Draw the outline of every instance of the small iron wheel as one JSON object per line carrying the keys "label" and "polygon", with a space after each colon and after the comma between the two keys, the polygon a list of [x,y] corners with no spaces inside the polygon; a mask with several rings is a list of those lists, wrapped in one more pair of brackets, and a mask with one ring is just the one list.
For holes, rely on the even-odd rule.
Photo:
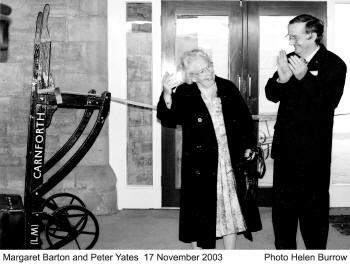
{"label": "small iron wheel", "polygon": [[61,207],[54,211],[48,220],[45,229],[46,239],[50,249],[57,249],[61,248],[68,249],[91,249],[97,242],[99,235],[99,227],[98,222],[93,213],[84,207],[75,205]]}
{"label": "small iron wheel", "polygon": [[59,193],[52,195],[43,202],[41,208],[42,206],[42,211],[44,211],[50,214],[51,213],[61,207],[66,206],[75,205],[85,207],[85,205],[83,201],[78,197],[77,196],[70,193]]}

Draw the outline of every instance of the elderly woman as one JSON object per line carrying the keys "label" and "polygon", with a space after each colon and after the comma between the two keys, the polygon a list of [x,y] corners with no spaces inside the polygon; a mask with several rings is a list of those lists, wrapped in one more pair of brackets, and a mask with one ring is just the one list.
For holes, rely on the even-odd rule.
{"label": "elderly woman", "polygon": [[[194,249],[203,248],[215,248],[217,238],[223,238],[224,249],[234,249],[237,233],[250,233],[247,220],[248,210],[244,202],[245,181],[237,178],[235,167],[243,158],[248,156],[255,145],[255,139],[253,133],[253,122],[249,111],[237,88],[231,81],[215,76],[211,59],[204,51],[196,49],[183,54],[181,65],[186,82],[180,85],[173,75],[165,74],[163,78],[163,91],[157,107],[157,116],[163,126],[174,127],[178,124],[182,125],[183,141],[182,158],[179,233],[179,239],[184,242],[191,243]],[[258,216],[257,227],[255,223],[253,231],[261,229],[260,215]]]}

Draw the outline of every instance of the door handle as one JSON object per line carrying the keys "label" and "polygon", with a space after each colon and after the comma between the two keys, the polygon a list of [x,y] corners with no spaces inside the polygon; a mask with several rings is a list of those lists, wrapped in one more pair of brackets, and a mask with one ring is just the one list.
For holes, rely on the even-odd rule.
{"label": "door handle", "polygon": [[252,97],[251,93],[252,93],[251,89],[253,88],[251,88],[252,84],[252,77],[249,73],[248,75],[248,98],[251,98]]}
{"label": "door handle", "polygon": [[238,73],[237,77],[238,83],[238,88],[241,93],[241,77]]}

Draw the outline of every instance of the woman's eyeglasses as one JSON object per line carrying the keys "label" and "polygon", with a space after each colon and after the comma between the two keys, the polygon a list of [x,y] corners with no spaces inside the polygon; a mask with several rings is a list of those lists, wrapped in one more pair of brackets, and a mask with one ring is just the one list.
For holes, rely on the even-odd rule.
{"label": "woman's eyeglasses", "polygon": [[213,68],[212,64],[209,64],[209,65],[199,71],[195,73],[191,73],[191,75],[198,77],[203,75],[207,73],[207,72],[211,72],[212,70],[212,66]]}

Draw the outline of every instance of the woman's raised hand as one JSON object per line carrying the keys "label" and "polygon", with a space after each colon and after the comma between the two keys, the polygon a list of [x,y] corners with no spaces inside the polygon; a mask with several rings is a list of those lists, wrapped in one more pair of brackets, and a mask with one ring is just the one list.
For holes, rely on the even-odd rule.
{"label": "woman's raised hand", "polygon": [[162,82],[164,94],[169,95],[171,95],[173,88],[174,88],[181,84],[181,81],[177,80],[175,75],[174,74],[170,74],[167,72],[166,71],[163,77]]}

